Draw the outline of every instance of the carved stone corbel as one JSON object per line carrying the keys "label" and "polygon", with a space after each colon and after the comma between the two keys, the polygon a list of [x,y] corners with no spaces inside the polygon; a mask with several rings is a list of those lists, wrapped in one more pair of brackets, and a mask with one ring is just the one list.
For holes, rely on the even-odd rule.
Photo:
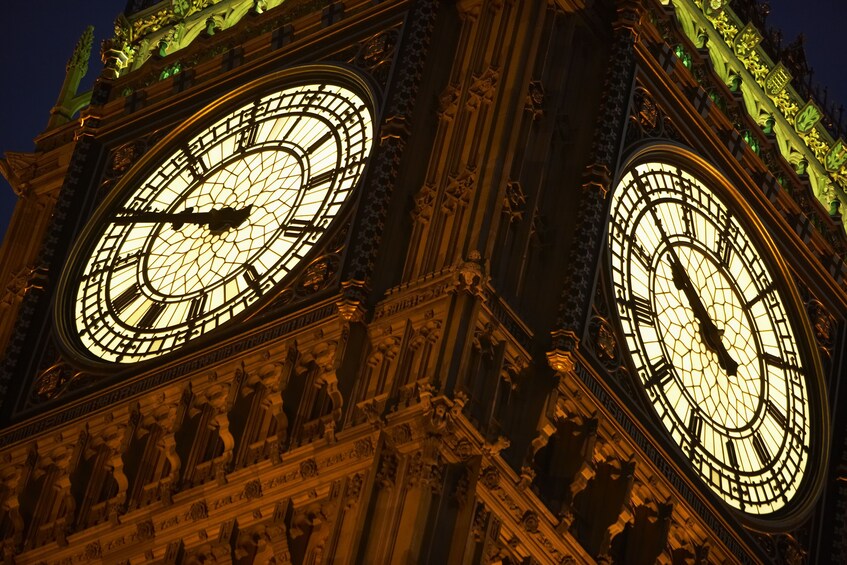
{"label": "carved stone corbel", "polygon": [[455,272],[454,287],[456,292],[464,292],[476,296],[482,297],[484,285],[488,281],[488,277],[481,254],[477,251],[473,249],[468,255],[467,259],[459,264],[456,268]]}

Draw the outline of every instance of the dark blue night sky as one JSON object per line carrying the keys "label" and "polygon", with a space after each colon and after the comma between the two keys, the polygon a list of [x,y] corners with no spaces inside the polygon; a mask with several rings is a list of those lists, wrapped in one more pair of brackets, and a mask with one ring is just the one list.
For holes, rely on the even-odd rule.
{"label": "dark blue night sky", "polygon": [[[45,127],[63,79],[65,65],[80,35],[88,24],[95,25],[95,41],[88,77],[84,86],[88,87],[99,70],[99,42],[111,34],[113,21],[125,6],[125,0],[63,0],[59,2],[34,2],[30,0],[5,0],[4,5],[4,20],[0,37],[0,76],[4,77],[0,100],[0,153],[8,151],[30,152],[34,147],[32,141]],[[847,75],[842,57],[844,30],[847,25],[847,0],[770,0],[771,11],[767,21],[770,26],[783,30],[784,43],[792,42],[801,31],[806,37],[807,60],[815,71],[815,82],[828,86],[829,101],[847,101]],[[0,176],[0,234],[4,234],[16,200],[8,184]]]}

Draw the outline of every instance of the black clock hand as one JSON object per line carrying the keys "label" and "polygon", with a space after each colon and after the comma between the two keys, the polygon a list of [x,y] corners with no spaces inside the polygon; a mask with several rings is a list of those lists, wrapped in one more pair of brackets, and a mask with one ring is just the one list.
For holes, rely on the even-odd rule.
{"label": "black clock hand", "polygon": [[736,376],[738,364],[730,355],[722,341],[723,332],[719,330],[710,317],[690,279],[682,266],[676,253],[669,247],[670,262],[672,270],[673,282],[677,289],[683,291],[700,325],[699,328],[701,337],[706,346],[718,356],[719,364],[729,376]]}
{"label": "black clock hand", "polygon": [[[722,339],[723,332],[715,325],[702,302],[696,289],[684,269],[663,227],[662,222],[656,213],[655,208],[651,206],[650,211],[657,228],[668,249],[672,271],[673,280],[677,289],[683,291],[699,323],[699,330],[701,338],[707,347],[718,356],[719,365],[730,376],[736,376],[738,364],[731,356],[723,344]],[[643,187],[639,184],[649,203],[650,199]]]}
{"label": "black clock hand", "polygon": [[113,224],[124,225],[139,223],[172,223],[174,229],[180,229],[184,223],[189,223],[202,226],[207,226],[212,234],[218,235],[232,228],[236,228],[246,220],[253,207],[249,205],[237,211],[230,207],[215,209],[205,212],[194,212],[191,207],[184,211],[175,213],[143,211],[124,216],[120,216],[114,219]]}

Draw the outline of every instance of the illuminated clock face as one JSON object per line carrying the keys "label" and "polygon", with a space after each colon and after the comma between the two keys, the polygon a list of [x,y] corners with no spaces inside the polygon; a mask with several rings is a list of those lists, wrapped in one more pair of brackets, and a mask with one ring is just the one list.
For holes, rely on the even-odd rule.
{"label": "illuminated clock face", "polygon": [[66,295],[72,299],[72,331],[88,355],[107,362],[132,363],[163,355],[223,325],[261,300],[307,257],[313,247],[332,226],[361,176],[374,139],[370,106],[361,96],[345,86],[323,82],[302,84],[256,97],[224,112],[205,112],[184,135],[167,140],[144,173],[130,174],[117,198],[110,200],[84,238]]}
{"label": "illuminated clock face", "polygon": [[635,372],[660,421],[703,480],[730,505],[751,515],[768,515],[784,507],[795,496],[809,464],[810,436],[810,406],[805,365],[795,336],[799,333],[781,293],[781,285],[741,218],[705,183],[676,165],[651,161],[634,167],[623,176],[612,197],[609,243],[612,281],[618,314]]}

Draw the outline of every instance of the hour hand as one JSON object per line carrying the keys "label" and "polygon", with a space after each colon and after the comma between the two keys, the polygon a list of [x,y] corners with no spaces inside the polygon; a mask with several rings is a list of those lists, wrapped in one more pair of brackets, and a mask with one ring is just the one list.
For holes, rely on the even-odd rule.
{"label": "hour hand", "polygon": [[677,289],[683,291],[696,318],[699,323],[699,330],[701,338],[706,347],[717,355],[720,367],[731,377],[737,374],[738,363],[733,359],[724,345],[722,339],[723,331],[717,328],[708,313],[690,279],[675,253],[671,252],[670,259],[673,281]]}
{"label": "hour hand", "polygon": [[174,229],[178,230],[187,223],[203,226],[208,226],[209,231],[214,235],[218,235],[230,229],[236,228],[246,220],[253,207],[249,205],[244,208],[237,210],[230,207],[215,209],[204,212],[196,212],[190,207],[183,211],[175,213],[148,211],[136,212],[115,218],[112,222],[119,225],[124,225],[140,223],[171,223]]}

